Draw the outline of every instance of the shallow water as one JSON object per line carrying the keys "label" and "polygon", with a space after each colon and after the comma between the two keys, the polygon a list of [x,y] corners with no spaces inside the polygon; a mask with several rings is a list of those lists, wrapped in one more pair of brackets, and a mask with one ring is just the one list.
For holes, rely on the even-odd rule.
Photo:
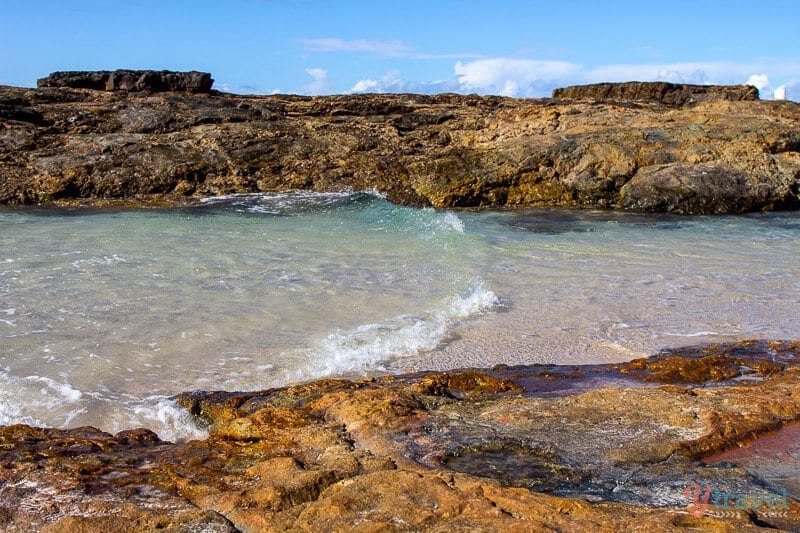
{"label": "shallow water", "polygon": [[545,209],[508,212],[450,212],[394,206],[373,193],[288,193],[215,198],[198,207],[167,211],[0,211],[0,424],[19,422],[69,427],[90,424],[111,431],[143,425],[172,440],[204,434],[167,397],[191,389],[258,389],[329,375],[545,362],[588,363],[619,361],[684,344],[755,337],[800,338],[797,310],[800,303],[800,215],[794,213],[688,218]]}

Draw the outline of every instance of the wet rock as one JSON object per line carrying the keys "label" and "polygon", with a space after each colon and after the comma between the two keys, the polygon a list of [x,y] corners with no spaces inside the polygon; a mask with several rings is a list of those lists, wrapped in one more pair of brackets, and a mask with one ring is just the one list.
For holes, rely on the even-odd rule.
{"label": "wet rock", "polygon": [[658,531],[682,528],[745,531],[767,526],[793,530],[800,524],[800,505],[789,495],[779,514],[765,506],[726,510],[712,505],[698,514],[690,488],[697,486],[728,494],[782,494],[781,480],[796,477],[797,472],[760,457],[760,469],[781,474],[768,480],[732,463],[712,459],[718,456],[800,419],[800,343],[750,341],[675,350],[625,364],[576,367],[541,365],[419,374],[353,381],[330,379],[284,388],[241,393],[197,392],[180,395],[181,404],[211,423],[209,439],[176,444],[163,442],[147,430],[125,431],[113,436],[91,428],[61,430],[13,426],[0,429],[0,526],[5,530],[97,531],[170,529],[177,530],[311,531],[356,529],[429,530],[627,530],[646,527]]}
{"label": "wet rock", "polygon": [[414,386],[414,390],[426,395],[476,399],[500,395],[504,393],[520,393],[523,389],[512,381],[505,379],[498,379],[482,373],[472,371],[463,371],[428,375],[420,379]]}

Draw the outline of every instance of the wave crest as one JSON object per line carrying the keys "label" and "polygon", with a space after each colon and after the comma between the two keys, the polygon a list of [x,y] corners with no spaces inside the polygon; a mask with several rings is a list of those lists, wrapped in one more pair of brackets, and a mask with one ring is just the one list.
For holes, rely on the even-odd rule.
{"label": "wave crest", "polygon": [[384,364],[394,358],[405,357],[436,349],[464,321],[499,306],[500,301],[496,294],[485,287],[482,282],[474,282],[463,292],[445,301],[441,307],[416,315],[401,315],[378,323],[366,324],[344,332],[338,331],[327,336],[318,346],[307,351],[306,355],[307,363],[292,376],[293,380],[302,380],[368,370],[385,370]]}

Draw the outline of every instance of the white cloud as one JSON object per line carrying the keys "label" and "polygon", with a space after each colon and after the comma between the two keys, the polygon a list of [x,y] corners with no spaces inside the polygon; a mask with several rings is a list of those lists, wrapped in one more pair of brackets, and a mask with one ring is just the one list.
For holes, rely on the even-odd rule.
{"label": "white cloud", "polygon": [[517,96],[519,90],[519,86],[517,82],[512,80],[506,80],[502,91],[500,91],[500,95],[504,96],[513,97]]}
{"label": "white cloud", "polygon": [[380,79],[365,79],[357,81],[348,92],[351,93],[402,93],[435,94],[445,92],[458,92],[460,89],[458,83],[455,79],[444,80],[425,83],[421,82],[410,81],[402,79],[400,71],[395,70],[390,70],[383,75]]}
{"label": "white cloud", "polygon": [[457,62],[454,68],[455,76],[461,90],[497,94],[503,94],[509,96],[532,96],[538,93],[550,91],[559,81],[579,73],[581,68],[578,64],[562,61],[542,61],[522,59],[498,58],[489,58],[465,63]]}
{"label": "white cloud", "polygon": [[406,42],[399,40],[365,40],[361,39],[349,40],[337,38],[322,38],[318,39],[301,39],[300,42],[308,52],[350,52],[371,54],[387,58],[428,59],[452,59],[481,57],[477,54],[467,53],[429,53],[419,52]]}
{"label": "white cloud", "polygon": [[363,79],[365,80],[360,80],[353,85],[349,92],[356,93],[385,92],[380,89],[384,86],[380,81],[371,79]]}
{"label": "white cloud", "polygon": [[675,83],[705,84],[712,83],[712,79],[708,71],[716,69],[715,65],[698,63],[678,63],[676,64],[617,64],[603,65],[589,69],[583,73],[581,82],[587,83],[635,81],[665,81]]}
{"label": "white cloud", "polygon": [[437,94],[449,92],[462,92],[458,84],[455,80],[445,80],[430,82],[419,82],[400,79],[383,80],[365,79],[356,82],[347,93],[394,93]]}
{"label": "white cloud", "polygon": [[775,89],[774,94],[774,99],[782,99],[796,101],[800,101],[800,78],[795,78],[782,85]]}
{"label": "white cloud", "polygon": [[403,41],[395,40],[376,41],[368,40],[347,40],[336,38],[324,38],[320,39],[302,39],[300,42],[305,46],[306,50],[316,52],[361,52],[370,53],[386,57],[406,57],[412,52],[412,48]]}
{"label": "white cloud", "polygon": [[325,92],[330,89],[332,84],[328,74],[328,71],[324,69],[315,67],[310,67],[305,69],[305,72],[313,78],[313,81],[303,86],[303,89],[306,94],[317,95]]}
{"label": "white cloud", "polygon": [[767,75],[763,74],[752,74],[747,80],[744,84],[754,86],[761,91],[769,86],[769,79]]}
{"label": "white cloud", "polygon": [[268,93],[254,85],[245,84],[243,85],[227,83],[221,82],[223,83],[215,83],[214,88],[222,92],[235,94],[248,95],[259,95],[268,94]]}
{"label": "white cloud", "polygon": [[645,63],[641,64],[611,64],[588,67],[565,61],[500,58],[481,58],[473,61],[455,62],[452,78],[426,83],[403,79],[396,70],[379,77],[366,78],[356,82],[349,91],[355,93],[372,92],[391,93],[406,92],[425,93],[448,92],[492,94],[520,97],[549,96],[554,88],[568,85],[603,82],[646,81],[666,81],[676,83],[705,84],[736,84],[747,83],[758,87],[763,99],[783,95],[790,99],[800,99],[800,87],[796,81],[786,83],[782,90],[774,91],[770,85],[770,78],[797,80],[796,72],[800,72],[800,62],[765,60],[758,64],[722,62]]}

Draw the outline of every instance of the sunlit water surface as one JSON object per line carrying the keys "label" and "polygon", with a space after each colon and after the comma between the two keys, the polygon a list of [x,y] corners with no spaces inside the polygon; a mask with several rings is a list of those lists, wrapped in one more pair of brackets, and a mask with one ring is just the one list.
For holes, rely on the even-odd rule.
{"label": "sunlit water surface", "polygon": [[168,398],[186,390],[254,390],[325,376],[529,363],[591,363],[627,360],[668,347],[722,340],[800,337],[800,215],[793,213],[694,218],[652,217],[596,211],[534,210],[499,212],[451,212],[395,206],[373,193],[290,193],[215,198],[198,207],[169,211],[0,211],[0,422],[69,427],[88,424],[110,431],[145,425],[169,440],[200,437],[204,431]]}

